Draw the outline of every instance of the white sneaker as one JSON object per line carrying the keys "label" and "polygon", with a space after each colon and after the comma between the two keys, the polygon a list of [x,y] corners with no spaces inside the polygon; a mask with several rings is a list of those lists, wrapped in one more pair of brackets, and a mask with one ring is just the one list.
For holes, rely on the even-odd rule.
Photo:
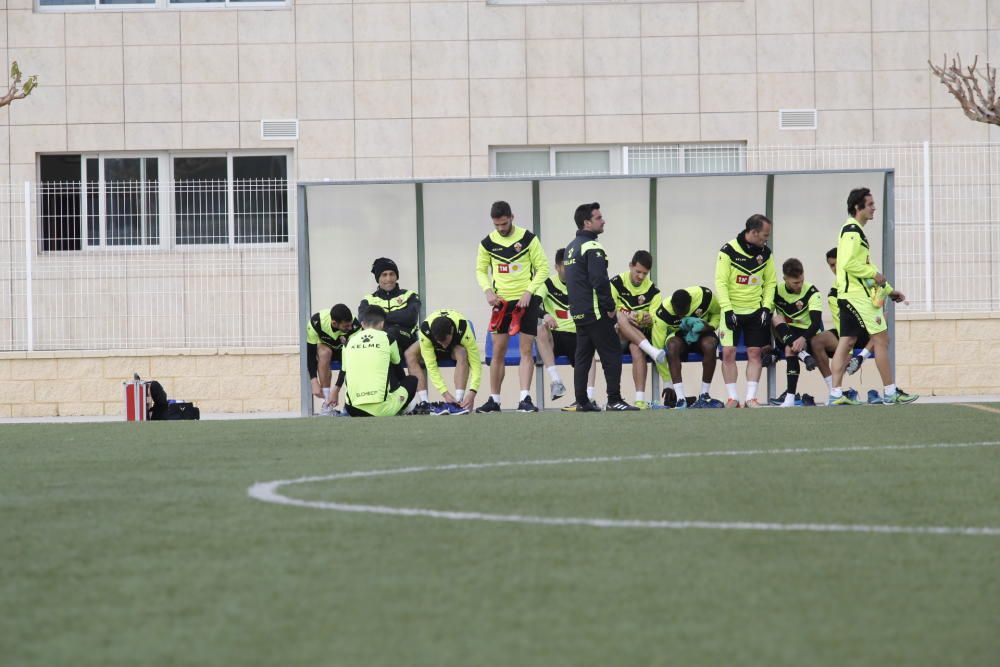
{"label": "white sneaker", "polygon": [[566,393],[566,387],[560,380],[556,380],[551,382],[550,386],[551,398],[553,400],[557,400],[563,397]]}
{"label": "white sneaker", "polygon": [[332,405],[324,404],[321,408],[320,412],[320,416],[335,416],[335,409]]}

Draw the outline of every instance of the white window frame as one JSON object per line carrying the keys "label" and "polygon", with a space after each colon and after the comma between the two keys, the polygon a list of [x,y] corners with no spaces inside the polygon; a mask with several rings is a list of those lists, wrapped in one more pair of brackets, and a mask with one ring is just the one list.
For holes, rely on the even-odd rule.
{"label": "white window frame", "polygon": [[[81,248],[77,250],[58,250],[44,251],[54,253],[83,252],[147,252],[159,250],[177,250],[198,252],[232,248],[242,249],[259,248],[290,247],[294,237],[295,211],[295,185],[293,153],[291,149],[258,149],[243,151],[203,151],[63,152],[67,155],[80,155],[80,198]],[[158,243],[152,244],[140,244],[108,245],[106,234],[106,181],[104,177],[104,161],[108,158],[157,158],[159,215]],[[227,219],[227,243],[200,243],[178,244],[176,233],[174,159],[192,157],[226,157]],[[284,157],[286,166],[287,240],[237,243],[235,239],[235,203],[233,158],[256,157]],[[88,243],[87,160],[98,159],[99,243],[92,245]],[[36,161],[36,183],[41,184],[41,159]],[[40,200],[35,215],[40,226],[41,222]]]}
{"label": "white window frame", "polygon": [[[170,225],[171,229],[170,242],[172,246],[186,250],[199,251],[210,251],[222,248],[243,248],[290,247],[293,231],[294,218],[293,213],[294,202],[293,157],[290,150],[258,150],[244,151],[178,151],[169,153],[169,183],[175,185],[174,158],[207,157],[226,157],[227,205],[227,223],[228,239],[226,244],[193,243],[180,245],[176,241],[176,216],[174,210],[174,197],[170,195]],[[235,238],[235,203],[233,169],[233,157],[284,156],[286,160],[286,187],[288,208],[286,215],[288,223],[287,241],[236,243]]]}
{"label": "white window frame", "polygon": [[[556,154],[574,152],[609,152],[609,171],[607,175],[622,174],[622,146],[618,145],[594,144],[595,145],[576,144],[572,145],[532,146],[506,146],[490,148],[490,175],[497,175],[497,155],[501,153],[510,153],[547,152],[549,157],[549,169],[547,174],[538,174],[538,176],[549,176],[564,175],[556,173]],[[565,174],[565,176],[572,176],[572,174]],[[526,178],[531,177],[525,174]]]}
{"label": "white window frame", "polygon": [[745,170],[747,146],[745,142],[689,142],[687,143],[665,143],[635,144],[623,145],[622,150],[622,174],[630,174],[628,161],[630,148],[654,148],[679,149],[679,159],[681,170],[676,174],[703,173],[708,172],[687,172],[686,149],[725,148],[736,148],[742,168],[738,171],[725,173],[739,173]]}
{"label": "white window frame", "polygon": [[57,13],[107,11],[112,12],[133,11],[168,10],[191,11],[216,10],[221,8],[230,9],[290,9],[292,5],[292,0],[278,0],[248,1],[222,0],[210,2],[185,3],[173,2],[169,0],[156,0],[150,3],[101,4],[96,0],[91,4],[81,5],[42,5],[39,0],[34,0],[34,9],[36,13]]}

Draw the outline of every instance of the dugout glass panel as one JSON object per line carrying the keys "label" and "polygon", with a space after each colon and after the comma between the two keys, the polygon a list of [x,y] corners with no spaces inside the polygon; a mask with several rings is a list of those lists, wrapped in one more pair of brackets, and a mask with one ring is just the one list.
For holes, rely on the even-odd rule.
{"label": "dugout glass panel", "polygon": [[545,249],[551,261],[556,250],[572,241],[577,231],[574,219],[575,208],[585,202],[599,202],[606,222],[605,231],[598,239],[608,254],[610,276],[627,270],[629,261],[637,249],[650,250],[649,217],[649,181],[645,179],[596,179],[592,180],[553,180],[540,182],[541,234]]}
{"label": "dugout glass panel", "polygon": [[767,177],[762,175],[718,176],[661,178],[657,182],[657,251],[654,258],[658,268],[658,283],[663,291],[670,293],[677,289],[698,284],[714,289],[714,274],[717,256],[720,248],[744,229],[746,219],[753,213],[765,213]]}
{"label": "dugout glass panel", "polygon": [[872,192],[876,205],[875,218],[865,226],[865,234],[869,241],[872,260],[880,269],[884,269],[883,252],[883,205],[882,198],[885,174],[876,172],[856,173],[792,174],[775,176],[774,185],[772,246],[775,251],[775,266],[780,281],[782,262],[791,257],[798,258],[804,265],[806,281],[814,283],[824,296],[824,323],[831,327],[830,313],[826,307],[826,296],[834,281],[834,275],[826,266],[825,252],[837,245],[840,230],[848,216],[846,203],[849,192],[856,187],[868,187]]}
{"label": "dugout glass panel", "polygon": [[[426,269],[426,313],[442,308],[457,309],[474,323],[481,351],[484,346],[490,315],[490,309],[475,277],[477,253],[480,241],[494,230],[489,213],[493,201],[504,200],[511,205],[516,225],[532,231],[532,187],[530,181],[499,181],[494,182],[446,183],[428,183],[423,186],[424,224],[424,262]],[[545,249],[551,264],[554,252]]]}
{"label": "dugout glass panel", "polygon": [[384,184],[337,185],[307,188],[309,231],[311,312],[343,302],[355,313],[361,299],[375,290],[377,285],[371,271],[373,260],[378,257],[388,257],[396,262],[400,271],[400,285],[405,289],[418,290],[415,184],[411,183]]}

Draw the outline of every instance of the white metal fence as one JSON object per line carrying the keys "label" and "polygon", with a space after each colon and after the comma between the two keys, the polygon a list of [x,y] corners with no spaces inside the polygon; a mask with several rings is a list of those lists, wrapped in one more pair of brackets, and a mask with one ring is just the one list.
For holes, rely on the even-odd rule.
{"label": "white metal fence", "polygon": [[0,350],[127,349],[217,347],[264,347],[296,344],[297,266],[290,190],[286,179],[248,179],[235,181],[139,182],[78,182],[0,185]]}
{"label": "white metal fence", "polygon": [[[0,350],[137,349],[164,347],[268,346],[295,344],[298,324],[294,207],[290,188],[284,179],[244,181],[167,181],[21,184],[0,185]],[[631,146],[625,151],[629,173],[691,173],[711,171],[849,170],[867,168],[895,168],[896,278],[909,298],[908,312],[1000,312],[1000,144],[954,145],[908,144],[902,145],[741,148],[728,146],[678,154],[675,147]]]}

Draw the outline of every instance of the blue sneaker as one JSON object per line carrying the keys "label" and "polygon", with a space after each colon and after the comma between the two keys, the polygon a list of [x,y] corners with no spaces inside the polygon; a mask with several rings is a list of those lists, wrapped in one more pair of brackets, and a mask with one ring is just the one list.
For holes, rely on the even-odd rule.
{"label": "blue sneaker", "polygon": [[858,400],[858,391],[852,388],[850,388],[846,390],[845,389],[844,394],[849,396],[850,398],[854,400]]}
{"label": "blue sneaker", "polygon": [[683,410],[689,408],[687,401],[685,397],[678,397],[673,409]]}
{"label": "blue sneaker", "polygon": [[450,415],[461,415],[468,414],[469,410],[463,407],[456,403],[445,403],[444,406]]}
{"label": "blue sneaker", "polygon": [[879,391],[872,389],[867,392],[867,403],[871,405],[879,404],[883,404],[883,398]]}
{"label": "blue sneaker", "polygon": [[446,416],[452,413],[448,410],[448,404],[439,402],[435,402],[430,404],[429,411],[430,409],[430,415],[435,416]]}

